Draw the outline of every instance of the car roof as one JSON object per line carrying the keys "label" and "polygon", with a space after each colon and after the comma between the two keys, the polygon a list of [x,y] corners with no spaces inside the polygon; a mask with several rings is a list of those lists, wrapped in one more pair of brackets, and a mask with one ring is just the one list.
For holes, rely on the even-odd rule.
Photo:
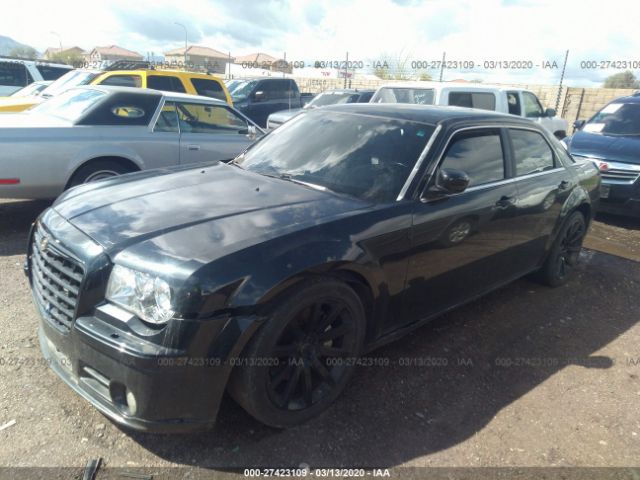
{"label": "car roof", "polygon": [[463,90],[465,91],[474,90],[518,91],[530,91],[520,87],[514,87],[502,85],[481,84],[473,83],[442,82],[424,81],[406,81],[404,82],[399,82],[391,83],[378,87],[378,90],[386,87],[389,88],[410,88],[415,89],[419,88],[440,90],[444,89]]}
{"label": "car roof", "polygon": [[637,92],[631,95],[617,98],[610,103],[636,103],[640,104],[640,91]]}
{"label": "car roof", "polygon": [[373,89],[361,89],[345,88],[339,89],[329,89],[319,93],[318,95],[322,93],[348,93],[359,94],[372,93],[376,91]]}
{"label": "car roof", "polygon": [[209,97],[169,91],[163,91],[152,89],[135,87],[102,85],[86,85],[75,87],[75,89],[101,90],[108,93],[117,92],[123,92],[134,93],[142,95],[162,95],[168,100],[181,100],[204,101],[215,104],[227,105],[227,102]]}
{"label": "car roof", "polygon": [[379,104],[363,103],[326,106],[321,111],[334,111],[338,112],[382,117],[394,119],[411,121],[434,125],[447,120],[462,120],[507,122],[515,124],[536,125],[530,120],[513,115],[484,110],[460,107],[389,103]]}

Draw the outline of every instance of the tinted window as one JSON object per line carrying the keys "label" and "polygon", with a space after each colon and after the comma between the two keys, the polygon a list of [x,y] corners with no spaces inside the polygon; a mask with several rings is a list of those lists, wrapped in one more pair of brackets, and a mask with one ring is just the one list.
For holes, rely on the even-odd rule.
{"label": "tinted window", "polygon": [[499,131],[495,130],[485,130],[479,131],[475,130],[470,132],[465,132],[455,135],[446,152],[441,168],[450,168],[463,171],[470,177],[470,187],[504,179],[505,178],[503,153]]}
{"label": "tinted window", "polygon": [[144,126],[148,125],[157,108],[159,102],[161,98],[160,94],[141,94],[125,92],[120,92],[110,95],[108,99],[89,112],[87,116],[82,120],[81,124],[86,125],[127,125]]}
{"label": "tinted window", "polygon": [[523,98],[525,117],[541,117],[543,114],[543,110],[537,97],[531,93],[527,92],[522,92]]}
{"label": "tinted window", "polygon": [[37,70],[39,71],[43,78],[43,80],[49,80],[53,81],[72,70],[69,68],[64,68],[46,65],[36,65]]}
{"label": "tinted window", "polygon": [[507,92],[508,113],[519,116],[521,115],[521,109],[520,98],[518,92]]}
{"label": "tinted window", "polygon": [[198,78],[192,78],[191,82],[195,89],[199,96],[200,95],[205,96],[222,100],[226,102],[227,100],[224,90],[220,83],[214,80]]}
{"label": "tinted window", "polygon": [[494,93],[480,92],[449,92],[449,105],[454,106],[491,110],[495,110],[496,99]]}
{"label": "tinted window", "polygon": [[180,128],[181,133],[201,133],[214,134],[239,133],[247,129],[247,122],[242,118],[224,106],[214,106],[202,104],[188,103],[181,103],[176,103]]}
{"label": "tinted window", "polygon": [[27,85],[27,73],[24,65],[16,62],[0,62],[0,85],[5,86],[9,86],[22,87]]}
{"label": "tinted window", "polygon": [[245,153],[241,166],[250,170],[269,175],[282,176],[360,198],[377,202],[388,202],[396,199],[421,153],[434,130],[434,126],[406,121],[334,112],[318,109],[294,118],[265,137]]}
{"label": "tinted window", "polygon": [[398,103],[421,104],[432,105],[434,100],[434,90],[432,89],[411,88],[397,87],[386,87],[380,89],[373,97],[371,101],[373,103]]}
{"label": "tinted window", "polygon": [[358,103],[368,103],[371,99],[373,95],[374,92],[364,92],[366,93],[361,93],[358,99]]}
{"label": "tinted window", "polygon": [[154,127],[154,132],[173,132],[175,133],[179,132],[178,124],[178,120],[176,108],[174,102],[166,102],[163,107]]}
{"label": "tinted window", "polygon": [[266,99],[283,99],[288,97],[290,90],[289,80],[282,81],[272,80],[268,81],[264,81],[259,85],[258,89],[264,91]]}
{"label": "tinted window", "polygon": [[100,82],[101,85],[116,86],[136,87],[140,88],[142,84],[141,77],[136,75],[112,75]]}
{"label": "tinted window", "polygon": [[165,91],[185,93],[186,91],[180,79],[173,76],[169,76],[149,75],[147,78],[147,88]]}
{"label": "tinted window", "polygon": [[510,132],[515,155],[516,171],[517,176],[540,172],[554,168],[554,157],[552,149],[540,133],[529,131],[512,129]]}
{"label": "tinted window", "polygon": [[350,103],[354,103],[358,102],[360,95],[356,93],[345,92],[335,91],[328,91],[319,94],[311,100],[308,104],[309,108],[313,107],[317,107],[329,105]]}

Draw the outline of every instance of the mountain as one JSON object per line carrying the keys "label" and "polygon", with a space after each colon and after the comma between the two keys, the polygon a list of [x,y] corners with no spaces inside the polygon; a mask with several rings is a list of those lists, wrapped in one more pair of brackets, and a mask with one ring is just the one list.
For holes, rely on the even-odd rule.
{"label": "mountain", "polygon": [[8,55],[13,48],[20,47],[28,47],[28,45],[23,44],[12,39],[12,38],[0,35],[0,55]]}

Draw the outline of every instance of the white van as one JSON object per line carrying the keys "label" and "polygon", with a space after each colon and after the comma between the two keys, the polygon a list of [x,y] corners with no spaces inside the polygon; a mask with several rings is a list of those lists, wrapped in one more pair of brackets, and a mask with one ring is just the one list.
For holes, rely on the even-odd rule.
{"label": "white van", "polygon": [[20,89],[36,81],[54,81],[74,68],[68,65],[39,60],[29,60],[7,57],[0,57],[0,96],[8,96]]}
{"label": "white van", "polygon": [[455,106],[482,109],[506,113],[528,118],[539,123],[560,139],[566,136],[568,124],[566,120],[556,116],[555,110],[551,108],[544,109],[540,101],[534,93],[524,89],[499,86],[427,82],[403,82],[379,87],[369,103],[406,103],[432,105]]}

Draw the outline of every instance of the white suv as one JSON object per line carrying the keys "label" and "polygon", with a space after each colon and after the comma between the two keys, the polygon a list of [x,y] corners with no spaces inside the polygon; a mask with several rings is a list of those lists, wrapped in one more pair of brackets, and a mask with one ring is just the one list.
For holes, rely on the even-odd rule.
{"label": "white suv", "polygon": [[534,93],[524,89],[498,86],[454,84],[430,82],[404,82],[379,87],[369,103],[406,103],[465,107],[489,110],[525,117],[539,123],[560,139],[565,138],[568,124],[566,120],[556,116],[555,110],[550,108],[544,109],[540,101]]}
{"label": "white suv", "polygon": [[36,81],[51,81],[55,80],[64,74],[73,69],[73,67],[68,65],[38,60],[28,60],[6,57],[0,57],[0,96],[9,96],[14,92]]}

